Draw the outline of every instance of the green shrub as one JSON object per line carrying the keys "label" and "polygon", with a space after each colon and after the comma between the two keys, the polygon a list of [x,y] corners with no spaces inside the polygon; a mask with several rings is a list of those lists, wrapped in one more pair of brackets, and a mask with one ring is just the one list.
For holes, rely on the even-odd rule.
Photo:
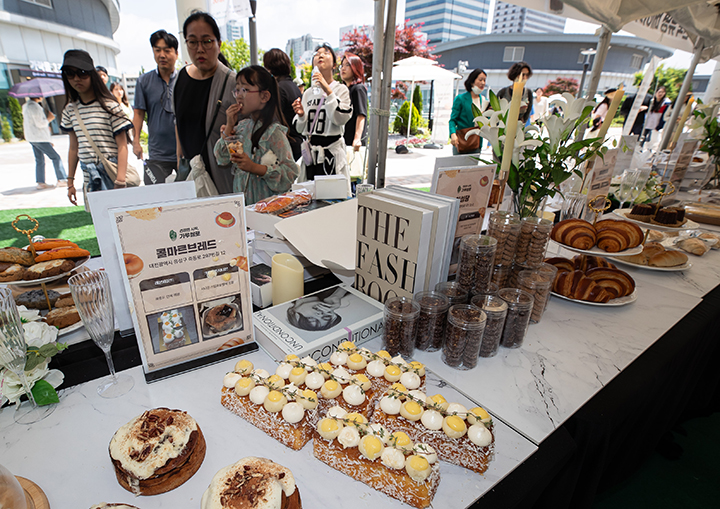
{"label": "green shrub", "polygon": [[422,92],[419,85],[416,85],[416,86],[413,93],[413,103],[418,112],[422,112],[423,110],[423,97]]}
{"label": "green shrub", "polygon": [[[394,120],[393,127],[394,132],[402,134],[406,134],[408,125],[407,126],[410,104],[407,100],[401,106]],[[418,127],[422,127],[422,120],[420,114],[414,104],[412,106],[412,111],[411,134],[417,133]]]}
{"label": "green shrub", "polygon": [[10,125],[1,114],[0,117],[0,121],[1,127],[2,137],[5,142],[9,142],[12,138],[12,133]]}
{"label": "green shrub", "polygon": [[18,100],[13,97],[9,97],[9,104],[11,112],[12,126],[13,131],[16,138],[20,139],[24,139],[23,120],[22,109],[20,104]]}

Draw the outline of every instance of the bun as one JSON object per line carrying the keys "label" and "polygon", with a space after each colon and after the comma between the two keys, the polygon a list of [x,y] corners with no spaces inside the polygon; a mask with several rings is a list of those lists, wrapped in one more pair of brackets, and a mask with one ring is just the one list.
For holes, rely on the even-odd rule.
{"label": "bun", "polygon": [[90,251],[74,246],[65,246],[63,247],[55,248],[44,252],[36,257],[36,262],[42,262],[51,260],[73,258],[78,258],[90,256]]}
{"label": "bun", "polygon": [[683,265],[688,262],[688,256],[680,251],[674,250],[668,250],[655,254],[648,259],[648,265],[656,267],[673,267]]}
{"label": "bun", "polygon": [[136,255],[129,253],[124,253],[123,257],[127,273],[129,277],[136,275],[141,272],[144,267],[144,264],[141,258]]}
{"label": "bun", "polygon": [[595,228],[597,231],[597,246],[604,251],[615,253],[636,247],[642,243],[644,235],[641,229],[636,225],[627,221],[613,220],[603,220],[596,223]]}
{"label": "bun", "polygon": [[588,250],[594,246],[596,241],[596,234],[594,226],[586,221],[578,219],[567,219],[556,224],[551,233],[551,238],[560,243],[578,249]]}

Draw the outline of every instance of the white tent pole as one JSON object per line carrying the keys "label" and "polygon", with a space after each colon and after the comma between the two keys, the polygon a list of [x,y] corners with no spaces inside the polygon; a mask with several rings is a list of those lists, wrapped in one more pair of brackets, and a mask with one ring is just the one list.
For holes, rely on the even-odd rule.
{"label": "white tent pole", "polygon": [[[599,82],[609,48],[612,32],[602,24],[600,31],[597,48],[597,52],[594,59],[592,71],[588,86],[588,91],[585,99],[593,100],[598,88]],[[576,139],[582,139],[588,124],[583,124],[578,130]]]}
{"label": "white tent pole", "polygon": [[378,58],[373,57],[371,91],[371,105],[369,113],[368,152],[368,165],[367,182],[374,185],[376,181],[376,174],[378,155],[378,144],[381,109],[381,78],[383,66],[381,55],[383,55],[384,16],[385,12],[385,0],[375,0],[375,10],[374,41],[373,52]]}
{"label": "white tent pole", "polygon": [[[388,0],[388,9],[384,43],[383,66],[383,75],[381,97],[381,109],[389,112],[392,70],[394,57],[394,46],[396,26],[396,20],[397,0]],[[385,185],[385,166],[387,155],[388,134],[389,114],[387,116],[383,115],[380,119],[379,131],[378,156],[379,156],[378,163],[376,188],[383,188]]]}
{"label": "white tent pole", "polygon": [[411,91],[409,101],[409,112],[408,125],[406,141],[409,140],[410,136],[411,123],[413,108],[413,101],[412,103],[414,88],[414,80],[412,80],[411,83]]}
{"label": "white tent pole", "polygon": [[693,57],[678,95],[669,121],[665,124],[660,150],[665,150],[670,142],[677,121],[680,113],[683,108],[684,99],[689,90],[693,75],[696,67],[699,62],[704,46],[704,42],[702,37],[698,37],[695,44]]}
{"label": "white tent pole", "polygon": [[720,99],[720,67],[717,60],[713,60],[715,64],[714,70],[708,83],[707,88],[703,97],[703,101],[705,104],[709,104],[719,99]]}

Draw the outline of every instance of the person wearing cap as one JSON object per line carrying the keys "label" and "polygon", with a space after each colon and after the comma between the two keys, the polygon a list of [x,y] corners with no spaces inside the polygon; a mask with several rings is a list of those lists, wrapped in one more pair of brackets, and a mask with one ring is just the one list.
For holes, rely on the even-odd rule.
{"label": "person wearing cap", "polygon": [[[149,37],[157,68],[140,76],[136,82],[133,121],[135,133],[141,133],[146,113],[148,121],[148,158],[145,164],[144,181],[146,185],[164,182],[177,168],[175,128],[175,116],[172,109],[173,91],[178,73],[174,68],[178,57],[178,39],[164,30],[158,30]],[[133,139],[133,153],[139,159],[143,160],[143,151],[138,134]]]}
{"label": "person wearing cap", "polygon": [[[77,204],[74,177],[79,163],[84,175],[84,191],[89,192],[125,188],[126,184],[128,145],[127,131],[132,128],[132,124],[103,82],[93,63],[91,56],[84,50],[72,49],[65,52],[62,69],[62,78],[66,92],[66,105],[62,114],[61,129],[69,134],[70,142],[68,158],[69,171],[68,182],[68,199],[75,205]],[[93,146],[91,140],[106,160],[117,164],[117,174],[113,180],[103,164],[102,159]],[[78,118],[82,119],[90,138],[85,133]]]}
{"label": "person wearing cap", "polygon": [[56,116],[50,111],[45,113],[41,105],[42,97],[33,97],[22,106],[24,137],[32,146],[36,164],[36,177],[37,189],[46,189],[54,187],[45,183],[45,155],[47,155],[53,163],[57,180],[57,185],[61,187],[67,186],[67,178],[60,155],[55,150],[52,144],[48,125]]}
{"label": "person wearing cap", "polygon": [[287,135],[294,160],[297,161],[301,156],[301,144],[304,138],[297,131],[292,123],[295,114],[292,107],[292,103],[303,95],[290,76],[291,70],[290,60],[287,54],[279,48],[274,48],[264,53],[263,58],[263,65],[276,79],[278,86],[280,98],[280,109],[286,124],[288,124],[288,131]]}
{"label": "person wearing cap", "polygon": [[96,66],[96,68],[95,68],[99,75],[103,83],[107,86],[107,85],[109,78],[108,72],[106,68],[102,66]]}

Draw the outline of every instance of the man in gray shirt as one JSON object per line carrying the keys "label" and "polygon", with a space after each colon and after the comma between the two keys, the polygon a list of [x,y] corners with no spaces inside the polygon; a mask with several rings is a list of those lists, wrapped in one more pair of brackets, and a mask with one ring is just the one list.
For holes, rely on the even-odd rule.
{"label": "man in gray shirt", "polygon": [[149,145],[149,157],[145,164],[144,181],[146,185],[164,182],[177,167],[174,115],[172,111],[172,92],[177,75],[175,67],[178,56],[178,42],[175,36],[162,29],[151,35],[150,42],[154,52],[154,57],[158,66],[156,70],[145,73],[138,78],[135,91],[133,126],[136,134],[133,143],[133,152],[138,159],[143,159],[143,154],[139,134],[142,128],[146,112],[148,117]]}

